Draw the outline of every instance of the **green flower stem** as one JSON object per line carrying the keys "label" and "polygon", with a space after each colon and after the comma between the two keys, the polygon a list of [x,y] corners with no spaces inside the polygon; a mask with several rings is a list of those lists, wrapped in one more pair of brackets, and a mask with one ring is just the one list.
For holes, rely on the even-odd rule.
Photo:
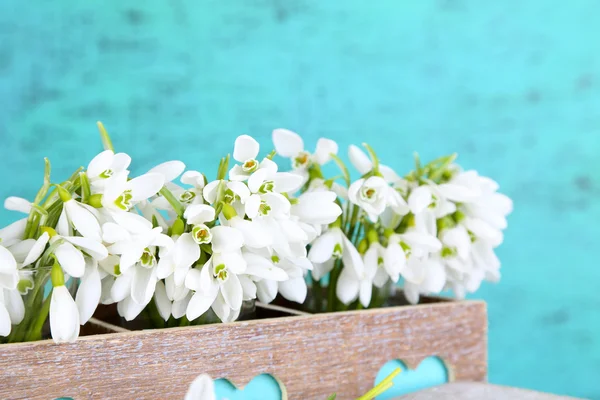
{"label": "green flower stem", "polygon": [[164,186],[160,191],[160,193],[169,203],[172,206],[179,217],[183,217],[183,216],[185,209],[181,203],[179,202],[168,188]]}
{"label": "green flower stem", "polygon": [[336,260],[335,265],[333,269],[330,274],[330,278],[328,286],[328,294],[327,311],[331,312],[336,311],[337,307],[336,308],[337,303],[336,290],[337,283],[342,269],[341,260]]}
{"label": "green flower stem", "polygon": [[322,291],[323,289],[320,280],[313,279],[312,282],[312,288],[314,304],[314,312],[319,313],[323,311],[322,308],[323,295]]}
{"label": "green flower stem", "polygon": [[[50,271],[37,269],[34,278],[34,284],[30,291],[26,296],[25,312],[25,316],[23,320],[19,325],[15,326],[8,339],[9,342],[14,343],[27,341],[29,336],[33,337],[33,336],[41,338],[41,330],[46,319],[45,316],[37,332],[32,329],[39,324],[34,323],[34,318],[37,316],[43,302],[44,288],[48,278]],[[38,318],[42,318],[42,316],[38,316]]]}
{"label": "green flower stem", "polygon": [[91,195],[91,189],[89,180],[86,173],[84,172],[80,172],[79,175],[79,179],[81,187],[81,200],[82,202],[87,204]]}
{"label": "green flower stem", "polygon": [[45,300],[44,300],[33,325],[29,330],[29,332],[27,332],[26,341],[31,341],[40,340],[42,337],[42,331],[44,324],[48,317],[51,300],[51,292]]}
{"label": "green flower stem", "polygon": [[350,187],[351,181],[350,174],[348,169],[344,162],[336,155],[332,153],[333,154],[330,154],[331,157],[338,166],[340,169],[342,173],[347,187]]}
{"label": "green flower stem", "polygon": [[371,146],[366,143],[363,143],[363,145],[369,154],[370,157],[372,162],[372,171],[374,175],[378,175],[379,173],[379,160],[375,152],[372,148]]}

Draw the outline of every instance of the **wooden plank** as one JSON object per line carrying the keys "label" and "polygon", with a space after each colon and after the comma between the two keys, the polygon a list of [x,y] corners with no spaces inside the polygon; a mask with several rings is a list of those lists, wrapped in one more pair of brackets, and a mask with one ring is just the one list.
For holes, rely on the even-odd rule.
{"label": "wooden plank", "polygon": [[182,398],[190,382],[201,373],[207,373],[215,378],[224,377],[241,387],[258,374],[270,373],[284,384],[290,399],[324,398],[335,391],[340,399],[356,397],[370,389],[381,366],[391,359],[402,359],[410,368],[415,368],[421,360],[431,355],[438,355],[446,362],[455,380],[485,381],[487,372],[487,324],[485,303],[477,301],[464,301],[335,313],[238,322],[227,324],[108,334],[80,338],[77,343],[57,345],[49,341],[0,345],[0,398],[46,399],[63,396],[95,399],[126,398],[147,399]]}

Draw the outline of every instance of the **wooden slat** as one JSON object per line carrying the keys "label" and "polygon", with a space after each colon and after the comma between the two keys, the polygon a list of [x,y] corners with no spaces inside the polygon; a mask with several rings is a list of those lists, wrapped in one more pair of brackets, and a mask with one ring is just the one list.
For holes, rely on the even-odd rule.
{"label": "wooden slat", "polygon": [[446,362],[456,380],[485,381],[487,371],[487,328],[485,303],[477,301],[464,301],[260,320],[150,331],[141,331],[82,337],[75,344],[56,345],[49,341],[4,345],[0,346],[0,398],[46,399],[67,396],[77,399],[181,399],[190,383],[199,373],[209,373],[213,378],[225,377],[241,387],[258,374],[271,373],[284,384],[290,399],[324,398],[335,391],[340,399],[356,397],[370,389],[381,366],[391,359],[402,359],[410,368],[415,368],[421,360],[431,355],[438,355]]}

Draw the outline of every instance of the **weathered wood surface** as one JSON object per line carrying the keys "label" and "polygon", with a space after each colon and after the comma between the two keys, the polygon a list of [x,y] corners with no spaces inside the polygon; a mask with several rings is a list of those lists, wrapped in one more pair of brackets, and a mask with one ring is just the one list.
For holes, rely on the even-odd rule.
{"label": "weathered wood surface", "polygon": [[48,399],[66,395],[78,399],[182,399],[190,382],[200,373],[209,373],[213,378],[225,377],[241,388],[257,374],[269,373],[281,381],[287,390],[290,399],[326,398],[329,393],[337,392],[339,399],[355,398],[370,389],[379,370],[390,359],[401,359],[411,368],[415,368],[422,359],[437,354],[447,363],[452,377],[457,380],[485,381],[487,372],[487,323],[485,302],[465,301],[325,314],[239,322],[204,326],[121,333],[83,337],[73,344],[56,345],[49,341],[4,345],[0,347],[0,399]]}

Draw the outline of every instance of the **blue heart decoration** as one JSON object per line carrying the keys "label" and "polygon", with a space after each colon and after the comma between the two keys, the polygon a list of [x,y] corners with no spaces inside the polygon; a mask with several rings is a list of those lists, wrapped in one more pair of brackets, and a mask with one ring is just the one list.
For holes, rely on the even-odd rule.
{"label": "blue heart decoration", "polygon": [[409,370],[401,360],[393,360],[389,361],[381,368],[376,377],[375,384],[380,382],[397,368],[401,368],[402,372],[393,379],[393,386],[383,394],[377,397],[377,400],[382,400],[391,399],[409,393],[448,382],[448,370],[445,364],[439,357],[431,356],[421,361],[416,370]]}
{"label": "blue heart decoration", "polygon": [[215,390],[217,400],[221,400],[225,399],[230,400],[281,400],[282,396],[282,391],[279,382],[269,374],[262,374],[253,378],[243,389],[239,389],[229,381],[223,378],[215,380]]}

